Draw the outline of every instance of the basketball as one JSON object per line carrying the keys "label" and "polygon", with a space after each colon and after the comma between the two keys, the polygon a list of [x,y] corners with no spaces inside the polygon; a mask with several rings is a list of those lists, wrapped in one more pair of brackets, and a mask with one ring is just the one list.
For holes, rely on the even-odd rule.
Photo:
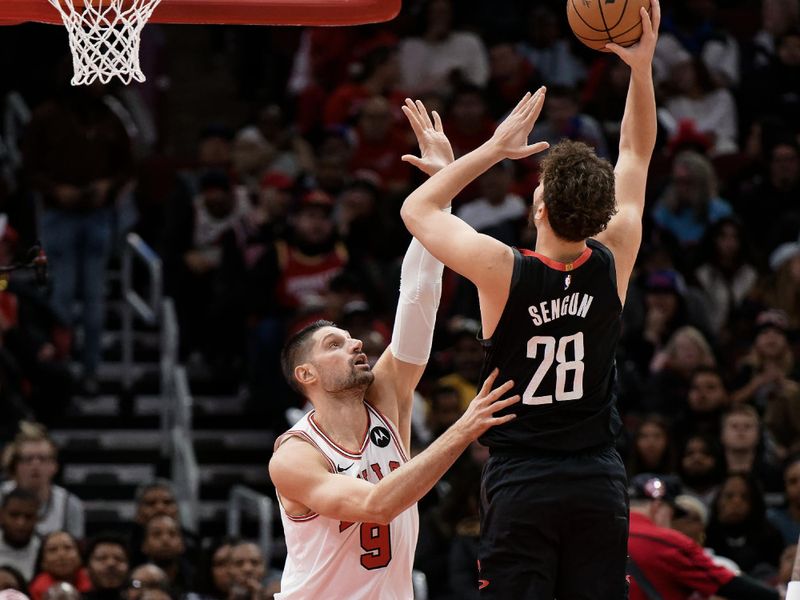
{"label": "basketball", "polygon": [[632,45],[638,41],[642,33],[640,8],[645,7],[649,12],[650,8],[650,0],[567,0],[567,15],[569,24],[573,32],[580,41],[587,46],[596,50],[606,51],[605,44],[612,42],[625,47]]}

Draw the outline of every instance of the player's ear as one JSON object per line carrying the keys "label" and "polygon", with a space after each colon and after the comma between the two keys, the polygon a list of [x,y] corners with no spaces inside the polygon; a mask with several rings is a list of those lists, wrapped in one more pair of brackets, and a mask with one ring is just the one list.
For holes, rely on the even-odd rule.
{"label": "player's ear", "polygon": [[316,378],[316,373],[314,367],[309,363],[303,363],[296,366],[294,370],[294,375],[296,379],[300,384],[305,385],[312,383]]}

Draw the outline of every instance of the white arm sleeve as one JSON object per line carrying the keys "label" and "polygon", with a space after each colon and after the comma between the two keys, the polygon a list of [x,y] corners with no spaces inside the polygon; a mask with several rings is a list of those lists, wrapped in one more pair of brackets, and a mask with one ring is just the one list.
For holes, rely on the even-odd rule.
{"label": "white arm sleeve", "polygon": [[411,242],[403,260],[401,271],[400,291],[390,347],[395,358],[404,362],[419,365],[427,364],[430,355],[435,319],[441,295],[443,264],[432,256],[415,237]]}
{"label": "white arm sleeve", "polygon": [[786,600],[800,600],[800,581],[789,581],[787,591]]}

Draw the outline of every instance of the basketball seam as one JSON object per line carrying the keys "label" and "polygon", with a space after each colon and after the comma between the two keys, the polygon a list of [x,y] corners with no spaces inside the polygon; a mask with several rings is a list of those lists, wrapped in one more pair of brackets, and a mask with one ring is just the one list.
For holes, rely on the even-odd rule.
{"label": "basketball seam", "polygon": [[611,27],[612,30],[616,28],[622,20],[626,13],[627,7],[629,0],[625,0],[622,11],[620,13],[618,21]]}
{"label": "basketball seam", "polygon": [[[632,26],[628,29],[619,33],[620,34],[613,39],[615,40],[619,37],[628,33],[636,28],[641,23],[638,22]],[[589,38],[575,34],[578,37],[584,40],[589,41],[601,41],[605,38]],[[596,30],[599,32],[601,30]]]}
{"label": "basketball seam", "polygon": [[577,8],[575,4],[575,0],[570,0],[573,7],[573,11],[576,16],[582,21],[587,28],[593,31],[599,32],[603,32],[605,30],[596,28],[589,24],[582,16]]}
{"label": "basketball seam", "polygon": [[602,5],[601,0],[598,0],[598,6],[601,18],[605,27],[605,29],[609,42],[613,43],[614,41],[610,33],[605,17]]}

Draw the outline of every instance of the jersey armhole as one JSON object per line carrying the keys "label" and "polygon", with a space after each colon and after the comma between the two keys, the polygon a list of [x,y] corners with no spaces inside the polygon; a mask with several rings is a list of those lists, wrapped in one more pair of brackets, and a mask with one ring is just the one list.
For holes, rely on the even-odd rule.
{"label": "jersey armhole", "polygon": [[[509,285],[508,298],[506,301],[506,305],[501,313],[500,318],[495,329],[495,335],[503,320],[508,305],[508,301],[511,297],[512,293],[518,284],[521,278],[522,266],[524,258],[520,251],[515,247],[511,247],[514,257],[514,261],[511,279]],[[483,338],[483,328],[481,327],[476,335],[476,339],[481,345],[485,349],[491,346],[494,335],[488,338]]]}
{"label": "jersey armhole", "polygon": [[608,262],[608,270],[611,283],[615,294],[620,304],[620,312],[622,309],[622,303],[619,299],[615,258],[613,252],[606,246],[594,238],[587,239],[587,244],[592,248],[607,258]]}
{"label": "jersey armhole", "polygon": [[[277,451],[284,442],[293,437],[307,443],[316,449],[326,460],[328,464],[329,470],[332,474],[336,474],[337,470],[335,465],[310,436],[304,432],[299,430],[289,430],[277,438],[274,445],[273,453]],[[291,515],[286,509],[284,505],[279,492],[276,487],[276,498],[280,506],[287,518],[291,521],[299,523],[309,521],[315,519],[319,514],[309,509],[310,512],[303,515]]]}

